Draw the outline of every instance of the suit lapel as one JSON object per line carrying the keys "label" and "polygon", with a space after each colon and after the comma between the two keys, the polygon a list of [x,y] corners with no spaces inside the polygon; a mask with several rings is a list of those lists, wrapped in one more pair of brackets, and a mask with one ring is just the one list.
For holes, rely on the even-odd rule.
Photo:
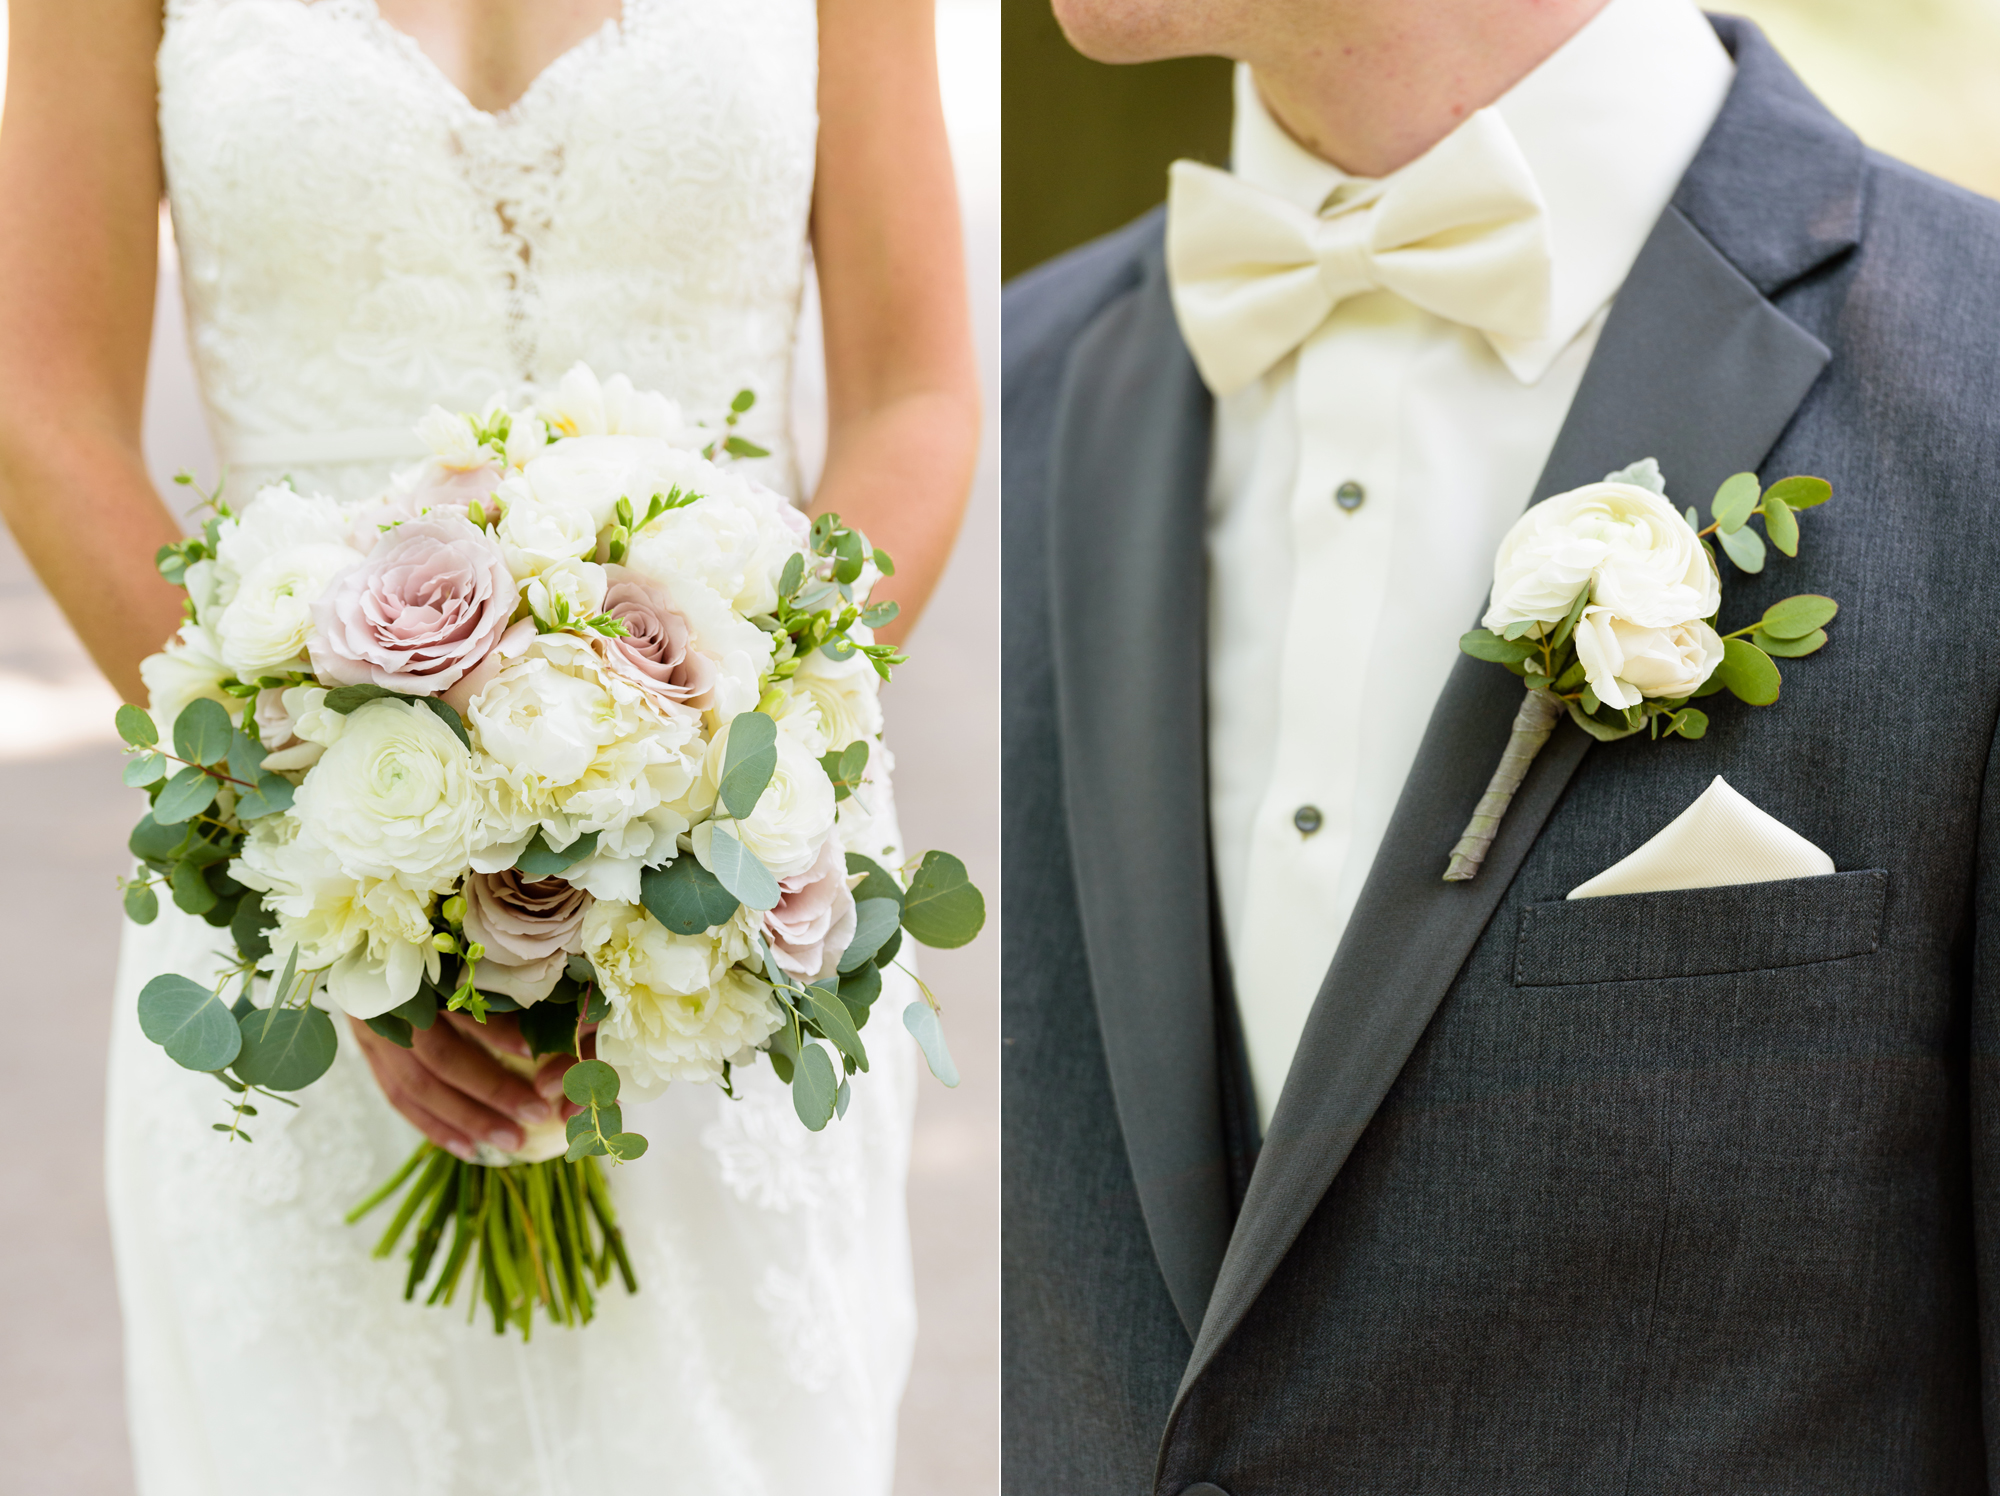
{"label": "suit lapel", "polygon": [[1163,1275],[1191,1337],[1199,1324],[1229,1236],[1231,1212],[1218,1087],[1210,925],[1203,692],[1205,621],[1204,501],[1211,406],[1173,321],[1157,242],[1136,287],[1106,309],[1078,340],[1066,373],[1051,481],[1052,560],[1057,687],[1068,820],[1090,972],[1112,1087],[1141,1206]]}
{"label": "suit lapel", "polygon": [[[1647,456],[1657,456],[1676,500],[1702,504],[1728,474],[1759,467],[1829,358],[1825,347],[1764,297],[1853,244],[1838,225],[1857,223],[1859,152],[1846,132],[1821,111],[1751,28],[1717,23],[1738,61],[1738,82],[1679,195],[1657,225],[1621,291],[1533,497],[1538,501]],[[1462,657],[1447,681],[1375,862],[1309,1019],[1215,1284],[1175,1408],[1244,1317],[1345,1162],[1505,893],[1591,741],[1571,723],[1562,723],[1533,766],[1477,879],[1443,883],[1445,860],[1498,760],[1520,699],[1520,684],[1497,667]],[[1788,246],[1780,233],[1759,230],[1755,284],[1722,253],[1737,217],[1762,211],[1755,166],[1791,176],[1780,195],[1801,206]],[[1801,194],[1798,171],[1811,175],[1820,195]],[[1712,178],[1733,173],[1729,194],[1714,192]]]}

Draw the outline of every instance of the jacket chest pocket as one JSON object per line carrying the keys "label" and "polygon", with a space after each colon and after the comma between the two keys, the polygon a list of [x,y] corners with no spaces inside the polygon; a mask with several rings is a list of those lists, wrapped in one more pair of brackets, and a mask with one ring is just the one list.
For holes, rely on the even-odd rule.
{"label": "jacket chest pocket", "polygon": [[1699,976],[1782,968],[1869,954],[1879,948],[1889,873],[1874,869],[1760,883],[1534,903],[1522,907],[1513,968],[1513,985],[1541,987]]}

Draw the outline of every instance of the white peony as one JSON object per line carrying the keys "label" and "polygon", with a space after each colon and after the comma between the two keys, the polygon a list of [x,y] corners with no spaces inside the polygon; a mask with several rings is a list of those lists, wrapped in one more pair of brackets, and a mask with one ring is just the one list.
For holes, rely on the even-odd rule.
{"label": "white peony", "polygon": [[[730,822],[730,831],[773,875],[781,878],[804,873],[813,866],[835,826],[836,808],[833,786],[815,756],[791,733],[779,732],[776,738],[776,768],[750,816]],[[696,810],[727,815],[715,796],[727,754],[728,728],[722,729],[712,740],[690,802]],[[691,833],[694,851],[704,867],[713,867],[709,851],[714,822],[703,822]]]}
{"label": "white peony", "polygon": [[688,434],[679,406],[660,393],[637,390],[623,373],[602,382],[584,362],[573,364],[555,390],[538,400],[536,410],[552,435],[563,437],[626,435],[673,439],[683,438]]}
{"label": "white peony", "polygon": [[352,878],[394,879],[415,890],[428,892],[450,887],[485,840],[482,801],[470,754],[454,733],[423,704],[383,698],[357,708],[297,791],[293,812],[305,833],[330,852],[343,873]]}
{"label": "white peony", "polygon": [[1633,483],[1602,482],[1557,495],[1534,506],[1509,530],[1497,554],[1492,602],[1481,623],[1495,632],[1525,620],[1552,627],[1566,616],[1580,591],[1590,589],[1590,600],[1626,622],[1650,628],[1668,628],[1713,616],[1720,604],[1719,580],[1693,529],[1665,498]]}
{"label": "white peony", "polygon": [[280,970],[297,950],[299,971],[327,970],[327,995],[342,1010],[360,1019],[379,1016],[414,996],[426,972],[436,981],[441,971],[440,956],[431,943],[429,908],[433,894],[397,878],[352,877],[343,871],[333,854],[307,832],[295,814],[279,814],[252,821],[241,855],[230,864],[230,874],[246,887],[259,891],[278,920],[266,966]]}
{"label": "white peony", "polygon": [[653,494],[665,495],[688,470],[687,455],[662,440],[630,435],[585,435],[557,442],[536,456],[506,482],[504,497],[509,504],[523,501],[587,513],[593,535],[613,522],[618,498],[628,498],[636,512],[642,516]]}
{"label": "white peony", "polygon": [[503,480],[495,494],[505,508],[496,532],[510,572],[521,581],[555,564],[590,556],[597,548],[599,523],[584,505],[538,499],[526,479],[518,473]]}
{"label": "white peony", "polygon": [[810,522],[779,495],[739,475],[715,467],[694,453],[676,453],[674,480],[685,490],[703,495],[697,501],[665,513],[632,539],[628,566],[651,573],[673,572],[704,583],[741,615],[754,616],[775,610],[777,603],[777,583],[787,559],[801,550]]}
{"label": "white peony", "polygon": [[516,625],[496,651],[497,669],[480,681],[464,712],[479,750],[478,777],[486,804],[491,845],[472,861],[484,873],[507,866],[539,827],[552,847],[564,848],[588,831],[600,833],[591,869],[571,871],[571,880],[601,897],[615,897],[627,872],[633,889],[644,858],[656,858],[689,823],[680,803],[695,780],[701,748],[696,724],[684,714],[663,714],[636,684],[606,669],[591,642],[572,634],[534,635],[529,625]]}
{"label": "white peony", "polygon": [[140,664],[141,679],[148,689],[151,713],[163,741],[170,741],[173,724],[183,709],[194,700],[204,698],[220,701],[234,714],[239,704],[221,688],[232,672],[220,657],[220,648],[211,630],[195,621],[183,624],[162,652],[147,657]]}
{"label": "white peony", "polygon": [[[839,661],[830,659],[820,650],[814,649],[801,662],[791,681],[793,689],[809,695],[817,705],[828,748],[839,749],[859,740],[873,740],[881,734],[883,720],[879,697],[880,678],[868,658],[858,653]],[[850,632],[860,636],[864,631],[858,628]]]}
{"label": "white peony", "polygon": [[323,594],[333,579],[363,558],[343,543],[308,542],[269,553],[243,573],[214,627],[224,661],[241,679],[250,680],[297,666],[313,630],[312,602]]}
{"label": "white peony", "polygon": [[619,1070],[627,1098],[644,1101],[659,1096],[670,1081],[719,1082],[724,1062],[744,1064],[782,1023],[779,1006],[767,987],[735,967],[751,953],[749,918],[743,910],[717,930],[694,936],[675,935],[635,905],[599,900],[585,917],[581,939],[611,1010],[597,1031],[597,1055]]}
{"label": "white peony", "polygon": [[1575,632],[1576,649],[1593,692],[1606,704],[1620,709],[1638,705],[1642,698],[1687,697],[1704,684],[1723,660],[1723,642],[1706,623],[1698,619],[1664,628],[1647,627],[1627,622],[1605,607],[1586,607]]}

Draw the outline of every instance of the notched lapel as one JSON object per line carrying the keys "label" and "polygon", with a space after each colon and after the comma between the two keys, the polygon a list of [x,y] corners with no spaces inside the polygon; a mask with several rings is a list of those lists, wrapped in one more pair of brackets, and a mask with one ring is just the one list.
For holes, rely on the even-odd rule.
{"label": "notched lapel", "polygon": [[[1250,1308],[1350,1154],[1491,917],[1590,744],[1575,725],[1563,722],[1532,768],[1477,879],[1444,884],[1445,858],[1493,770],[1519,703],[1520,683],[1492,665],[1462,657],[1447,681],[1378,855],[1313,1009],[1259,1159],[1177,1399],[1175,1420],[1201,1373]],[[1656,226],[1607,319],[1588,370],[1533,496],[1537,502],[1646,456],[1657,457],[1676,501],[1704,504],[1724,477],[1760,465],[1827,362],[1828,349],[1775,308],[1681,211],[1670,207]],[[1796,119],[1803,90],[1755,34],[1723,31],[1740,63],[1736,91],[1688,176],[1698,189],[1705,162],[1720,161],[1739,172],[1764,122],[1757,96]],[[1819,157],[1823,203],[1799,225],[1789,280],[1849,246],[1824,234],[1834,200],[1859,190],[1845,154],[1831,150]],[[1728,199],[1740,215],[1760,212],[1759,196],[1750,188]],[[1812,201],[1789,182],[1787,202]]]}
{"label": "notched lapel", "polygon": [[1175,326],[1157,243],[1138,286],[1107,308],[1077,341],[1065,379],[1050,485],[1056,667],[1066,803],[1087,952],[1111,1082],[1142,1209],[1163,1275],[1191,1337],[1199,1324],[1229,1235],[1230,1211],[1218,1089],[1210,944],[1204,729],[1205,581],[1203,511],[1211,406]]}

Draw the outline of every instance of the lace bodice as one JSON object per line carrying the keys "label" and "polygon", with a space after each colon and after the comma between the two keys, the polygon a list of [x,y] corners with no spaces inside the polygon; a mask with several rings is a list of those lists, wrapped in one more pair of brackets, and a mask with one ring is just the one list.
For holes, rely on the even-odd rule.
{"label": "lace bodice", "polygon": [[746,384],[759,396],[746,433],[774,453],[756,476],[789,492],[788,395],[816,149],[817,28],[814,0],[626,0],[625,15],[556,60],[506,112],[483,113],[369,0],[169,0],[158,65],[161,138],[193,352],[221,458],[250,482],[285,472],[346,497],[379,480],[385,465],[423,452],[408,429],[430,403],[473,410],[496,390],[555,381],[577,359],[673,396],[695,418],[715,418]]}

